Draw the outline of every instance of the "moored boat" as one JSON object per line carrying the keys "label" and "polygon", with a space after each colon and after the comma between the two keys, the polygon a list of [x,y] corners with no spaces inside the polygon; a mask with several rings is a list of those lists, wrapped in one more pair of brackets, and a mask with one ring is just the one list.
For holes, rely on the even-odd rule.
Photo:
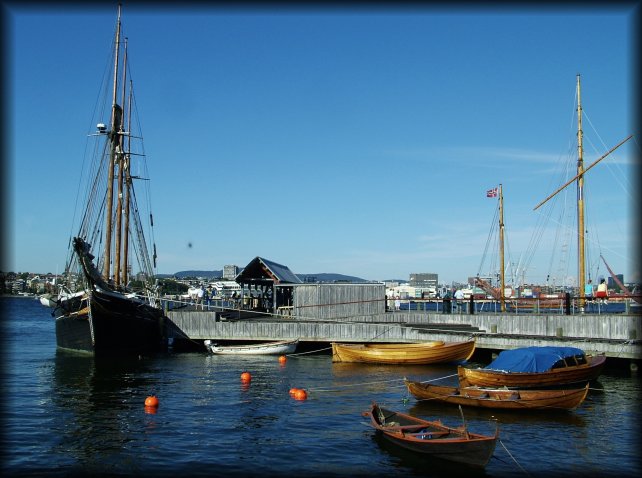
{"label": "moored boat", "polygon": [[484,408],[508,410],[548,410],[555,409],[572,410],[578,407],[585,400],[589,386],[588,382],[583,388],[572,389],[534,390],[529,389],[521,390],[502,388],[492,388],[471,386],[465,387],[443,386],[404,379],[405,384],[409,392],[418,400],[433,400],[450,404]]}
{"label": "moored boat", "polygon": [[373,403],[370,409],[362,414],[370,419],[370,425],[387,440],[403,448],[434,458],[476,467],[485,467],[492,456],[499,436],[499,430],[497,426],[493,435],[486,435],[469,432],[465,423],[460,427],[455,428],[446,426],[440,421],[430,421],[386,409]]}
{"label": "moored boat", "polygon": [[231,355],[277,355],[293,353],[296,349],[299,339],[293,340],[279,341],[240,345],[219,345],[209,340],[205,340],[204,344],[207,350],[212,354]]}
{"label": "moored boat", "polygon": [[[154,352],[162,349],[164,318],[154,272],[156,265],[156,246],[146,241],[145,231],[151,232],[153,221],[150,206],[137,200],[134,183],[140,179],[146,183],[149,178],[132,174],[132,166],[137,171],[146,171],[142,135],[136,129],[139,125],[138,119],[132,116],[136,111],[131,80],[127,76],[127,44],[121,33],[121,8],[119,5],[113,49],[113,67],[112,88],[102,107],[95,110],[99,114],[96,132],[89,136],[100,144],[87,150],[95,154],[91,168],[86,169],[94,176],[87,178],[88,187],[78,231],[70,241],[70,252],[65,271],[60,280],[58,297],[41,301],[44,305],[54,307],[56,342],[59,348],[98,354],[121,355]],[[143,224],[141,216],[149,218],[149,224]],[[142,198],[149,198],[149,191],[143,193]]]}
{"label": "moored boat", "polygon": [[484,368],[470,368],[458,366],[458,374],[461,387],[474,385],[484,387],[535,388],[542,388],[585,383],[598,377],[603,369],[606,359],[605,355],[586,355],[581,349],[569,347],[540,346],[542,347],[527,347],[502,351],[494,361]]}
{"label": "moored boat", "polygon": [[375,344],[377,343],[358,344],[332,343],[332,362],[352,362],[398,364],[429,364],[446,363],[467,360],[471,357],[475,349],[475,339],[461,342],[446,342],[438,341],[419,343]]}

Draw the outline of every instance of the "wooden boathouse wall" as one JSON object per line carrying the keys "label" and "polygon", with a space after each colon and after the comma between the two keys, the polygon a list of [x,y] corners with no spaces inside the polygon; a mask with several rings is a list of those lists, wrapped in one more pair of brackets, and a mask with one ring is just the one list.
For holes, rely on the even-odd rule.
{"label": "wooden boathouse wall", "polygon": [[336,319],[292,318],[272,315],[241,319],[223,318],[218,312],[176,310],[168,312],[168,317],[173,325],[185,336],[196,341],[207,339],[222,340],[277,340],[297,337],[302,341],[325,343],[332,342],[412,342],[432,340],[456,341],[476,337],[477,348],[497,350],[534,345],[561,345],[578,347],[590,353],[606,353],[607,356],[640,360],[642,356],[642,317],[638,315],[608,314],[594,315],[566,315],[444,314],[412,312],[393,312]]}
{"label": "wooden boathouse wall", "polygon": [[293,286],[293,306],[292,315],[299,318],[314,319],[334,319],[364,315],[370,316],[385,313],[385,285],[381,283],[355,283],[343,284],[321,283],[319,284],[297,284]]}

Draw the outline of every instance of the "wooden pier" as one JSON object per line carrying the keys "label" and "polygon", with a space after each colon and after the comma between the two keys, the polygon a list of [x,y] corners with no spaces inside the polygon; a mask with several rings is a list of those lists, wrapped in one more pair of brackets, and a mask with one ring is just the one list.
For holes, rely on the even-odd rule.
{"label": "wooden pier", "polygon": [[433,340],[454,341],[465,340],[474,335],[478,349],[501,350],[510,348],[540,345],[575,346],[589,353],[604,353],[609,357],[639,361],[642,357],[642,316],[622,314],[581,314],[571,315],[551,314],[500,314],[496,313],[474,314],[455,313],[445,314],[430,312],[398,311],[344,318],[324,319],[303,319],[277,315],[252,313],[248,311],[209,311],[179,309],[168,311],[170,336],[175,340],[186,339],[197,341],[208,339],[224,341],[264,341],[298,338],[303,342],[317,342],[321,344],[332,342],[412,342]]}

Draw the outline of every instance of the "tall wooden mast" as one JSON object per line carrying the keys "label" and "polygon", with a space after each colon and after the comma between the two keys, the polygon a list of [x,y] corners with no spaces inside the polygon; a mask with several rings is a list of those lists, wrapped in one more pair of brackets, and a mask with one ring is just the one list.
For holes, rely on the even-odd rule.
{"label": "tall wooden mast", "polygon": [[[118,192],[116,200],[116,220],[115,243],[114,274],[115,285],[120,285],[121,281],[121,258],[123,231],[123,204],[124,184],[125,178],[124,174],[125,156],[124,134],[125,128],[125,118],[120,124],[119,137],[119,144],[117,154],[118,176]],[[122,76],[122,91],[121,102],[124,107],[126,102],[127,42],[125,37]]]}
{"label": "tall wooden mast", "polygon": [[118,81],[119,51],[120,47],[121,6],[119,3],[118,10],[118,15],[115,42],[115,53],[112,104],[111,126],[110,137],[111,144],[110,157],[108,171],[108,178],[106,204],[105,246],[104,253],[103,275],[106,280],[110,280],[111,247],[112,235],[113,194],[114,186],[114,173],[117,149],[119,144],[120,130],[120,125],[122,118],[122,109],[117,105]]}
{"label": "tall wooden mast", "polygon": [[536,210],[572,183],[576,181],[577,189],[577,205],[578,221],[577,225],[578,245],[578,294],[580,298],[580,308],[585,305],[586,264],[585,257],[585,219],[584,196],[584,174],[634,136],[630,135],[584,169],[583,154],[583,144],[582,113],[580,83],[580,76],[578,73],[577,78],[577,113],[578,125],[577,138],[578,150],[577,173],[574,177],[570,179],[538,204],[532,210]]}
{"label": "tall wooden mast", "polygon": [[502,184],[499,184],[499,244],[500,274],[500,299],[501,311],[505,313],[505,274],[504,251],[504,230],[503,207],[503,197]]}
{"label": "tall wooden mast", "polygon": [[577,187],[578,243],[578,283],[580,302],[580,307],[584,307],[586,274],[585,269],[585,229],[584,206],[584,179],[583,146],[582,115],[580,83],[580,76],[578,73],[577,78],[577,116],[578,124],[577,141],[578,149],[577,172]]}
{"label": "tall wooden mast", "polygon": [[[130,199],[132,183],[130,164],[131,159],[130,154],[130,148],[131,134],[127,134],[126,138],[127,142],[124,157],[125,187],[124,221],[123,256],[122,262],[123,266],[122,271],[122,284],[126,286],[128,281],[129,245],[129,233],[130,211]],[[129,96],[127,109],[128,115],[127,123],[128,127],[128,132],[131,133],[132,98],[133,94],[133,88],[130,80]]]}

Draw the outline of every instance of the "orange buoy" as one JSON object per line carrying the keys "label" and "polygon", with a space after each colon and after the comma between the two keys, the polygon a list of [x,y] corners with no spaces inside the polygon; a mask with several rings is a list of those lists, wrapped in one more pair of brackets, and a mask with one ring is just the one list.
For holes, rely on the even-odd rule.
{"label": "orange buoy", "polygon": [[159,403],[159,401],[156,396],[148,396],[145,401],[145,407],[149,407],[154,408],[158,407]]}
{"label": "orange buoy", "polygon": [[306,400],[307,398],[307,393],[305,390],[301,389],[297,389],[297,390],[294,395],[294,398],[297,400]]}
{"label": "orange buoy", "polygon": [[244,382],[250,382],[251,380],[251,374],[248,372],[243,372],[241,375],[241,381]]}
{"label": "orange buoy", "polygon": [[289,394],[294,397],[294,396],[299,389],[297,388],[292,388],[289,390]]}
{"label": "orange buoy", "polygon": [[281,355],[280,357],[279,355],[279,363],[283,364],[284,363],[285,363],[287,359],[285,355]]}

